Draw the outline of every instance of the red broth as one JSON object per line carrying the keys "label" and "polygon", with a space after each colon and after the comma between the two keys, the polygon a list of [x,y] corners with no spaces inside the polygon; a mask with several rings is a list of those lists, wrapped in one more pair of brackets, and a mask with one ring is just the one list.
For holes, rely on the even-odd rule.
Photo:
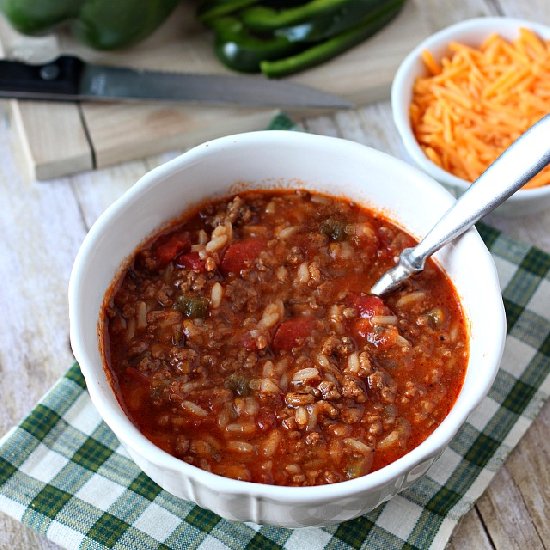
{"label": "red broth", "polygon": [[468,357],[467,329],[456,291],[443,271],[431,259],[422,273],[409,280],[402,289],[383,299],[368,294],[368,289],[395,261],[402,249],[415,244],[413,239],[386,219],[350,201],[302,191],[249,191],[226,199],[209,202],[183,216],[177,223],[139,248],[106,295],[103,313],[103,336],[106,367],[118,399],[130,419],[146,437],[167,452],[204,470],[241,480],[291,486],[309,486],[345,481],[384,467],[420,444],[447,416],[463,384]]}

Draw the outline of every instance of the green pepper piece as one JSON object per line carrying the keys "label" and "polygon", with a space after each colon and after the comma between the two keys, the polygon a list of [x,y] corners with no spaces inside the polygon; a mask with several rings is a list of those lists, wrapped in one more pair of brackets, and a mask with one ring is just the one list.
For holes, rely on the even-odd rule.
{"label": "green pepper piece", "polygon": [[74,21],[73,31],[80,40],[96,49],[107,50],[125,47],[138,42],[150,35],[168,16],[179,2],[179,0],[149,0],[145,2],[136,0],[87,0],[83,5],[78,18]]}
{"label": "green pepper piece", "polygon": [[258,2],[260,0],[206,0],[199,5],[197,12],[197,18],[205,25],[210,26],[210,24],[214,19],[232,14],[240,9],[248,7]]}
{"label": "green pepper piece", "polygon": [[198,297],[192,297],[184,295],[180,295],[176,300],[173,308],[179,311],[187,318],[207,318],[209,302],[206,298]]}
{"label": "green pepper piece", "polygon": [[77,17],[82,5],[87,0],[0,0],[0,9],[15,29],[24,34],[34,34],[44,32],[48,30],[52,27],[68,19]]}
{"label": "green pepper piece", "polygon": [[378,11],[384,2],[384,0],[350,0],[340,9],[335,13],[314,18],[309,21],[296,25],[280,28],[274,31],[275,36],[283,36],[293,42],[316,42],[344,31],[357,25],[358,21],[364,20],[370,13]]}
{"label": "green pepper piece", "polygon": [[322,221],[319,227],[320,232],[324,234],[334,241],[340,241],[344,239],[346,235],[345,230],[346,224],[343,222],[334,218],[329,218]]}
{"label": "green pepper piece", "polygon": [[295,52],[300,47],[283,37],[260,38],[249,32],[238,19],[226,17],[214,20],[210,23],[215,34],[215,41],[214,50],[220,61],[229,68],[240,72],[249,73],[260,72],[260,62],[267,60],[278,59]]}
{"label": "green pepper piece", "polygon": [[304,5],[280,10],[262,6],[253,6],[242,11],[240,15],[243,22],[248,28],[257,31],[274,31],[279,28],[306,22],[318,17],[330,15],[342,8],[349,0],[312,0]]}
{"label": "green pepper piece", "polygon": [[372,465],[372,455],[369,454],[367,457],[361,458],[351,459],[348,463],[346,469],[346,475],[348,479],[352,479],[366,475],[369,471]]}
{"label": "green pepper piece", "polygon": [[0,0],[0,7],[14,27],[21,32],[31,34],[47,32],[55,25],[66,21],[71,23],[72,31],[81,41],[95,49],[112,49],[126,47],[143,39],[153,32],[168,16],[179,2],[179,0],[13,0]]}
{"label": "green pepper piece", "polygon": [[249,378],[243,374],[237,373],[232,373],[226,380],[224,384],[226,388],[231,390],[235,396],[245,397],[250,395]]}
{"label": "green pepper piece", "polygon": [[390,4],[384,5],[383,9],[371,14],[358,25],[334,36],[328,40],[315,45],[293,56],[273,61],[262,61],[261,66],[261,72],[270,78],[277,78],[296,73],[320,64],[333,58],[363,41],[377,32],[393,19],[399,12],[406,0],[393,0]]}

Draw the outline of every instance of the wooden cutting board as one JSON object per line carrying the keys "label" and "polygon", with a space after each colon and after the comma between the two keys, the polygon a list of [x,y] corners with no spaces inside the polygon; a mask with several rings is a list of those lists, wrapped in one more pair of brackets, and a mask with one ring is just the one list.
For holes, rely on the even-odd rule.
{"label": "wooden cutting board", "polygon": [[[28,170],[34,179],[43,180],[106,166],[166,151],[185,148],[222,135],[264,128],[276,111],[229,107],[178,106],[162,104],[65,104],[11,101],[13,118]],[[417,6],[410,0],[402,12],[393,22],[374,37],[334,60],[290,79],[345,97],[358,105],[387,97],[395,70],[407,52],[429,33]],[[213,73],[229,73],[212,54],[212,36],[194,20],[194,3],[184,3],[154,35],[134,48],[119,52],[98,52],[87,49],[63,33],[48,43],[63,53],[72,53],[96,63],[182,72]],[[18,36],[2,18],[0,22],[0,41],[6,57],[23,50],[44,55],[44,40]],[[289,113],[296,118],[304,117],[306,112]]]}

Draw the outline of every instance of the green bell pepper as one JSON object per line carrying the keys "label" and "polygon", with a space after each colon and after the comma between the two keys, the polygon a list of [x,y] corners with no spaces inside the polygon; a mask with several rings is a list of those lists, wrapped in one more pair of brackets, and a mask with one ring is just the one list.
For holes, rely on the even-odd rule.
{"label": "green bell pepper", "polygon": [[248,31],[241,21],[232,17],[223,17],[212,21],[210,25],[215,35],[214,51],[221,62],[229,68],[240,72],[249,73],[259,72],[261,61],[279,59],[287,56],[297,51],[300,47],[283,37],[258,37]]}
{"label": "green bell pepper", "polygon": [[350,0],[311,0],[305,4],[291,8],[279,9],[280,10],[264,6],[253,6],[243,10],[241,14],[242,21],[246,26],[255,31],[274,31],[282,27],[299,24],[323,16],[331,16],[347,4]]}
{"label": "green bell pepper", "polygon": [[293,56],[276,60],[265,60],[260,64],[261,72],[270,78],[278,78],[299,72],[311,67],[316,66],[342,53],[376,33],[394,18],[402,8],[405,0],[390,0],[390,2],[383,4],[381,8],[372,13],[355,26],[309,48],[304,50]]}
{"label": "green bell pepper", "polygon": [[243,8],[248,7],[256,3],[259,0],[207,0],[200,5],[197,11],[197,19],[207,26],[216,18],[230,15],[234,12]]}
{"label": "green bell pepper", "polygon": [[0,9],[16,30],[25,34],[38,34],[47,32],[60,23],[70,22],[73,33],[80,40],[93,48],[104,50],[122,48],[140,41],[152,33],[168,16],[179,2],[179,0],[0,0]]}
{"label": "green bell pepper", "polygon": [[290,42],[302,42],[306,43],[317,42],[325,38],[330,37],[355,26],[371,13],[384,5],[380,0],[349,0],[335,12],[325,15],[318,16],[300,24],[278,28],[272,32],[275,36],[287,38]]}

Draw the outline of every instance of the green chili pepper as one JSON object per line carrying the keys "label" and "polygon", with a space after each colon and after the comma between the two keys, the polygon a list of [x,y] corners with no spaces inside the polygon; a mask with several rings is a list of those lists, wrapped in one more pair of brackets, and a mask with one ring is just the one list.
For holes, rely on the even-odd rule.
{"label": "green chili pepper", "polygon": [[297,25],[279,28],[273,31],[275,36],[284,37],[293,42],[316,42],[332,36],[355,26],[367,16],[381,5],[380,0],[349,0],[335,13],[332,12],[328,15],[323,15]]}
{"label": "green chili pepper", "polygon": [[96,49],[112,49],[126,47],[143,39],[152,33],[168,16],[180,0],[12,0],[0,0],[0,8],[12,25],[19,31],[25,34],[32,34],[48,32],[56,25],[67,21],[71,23],[73,33],[84,43]]}
{"label": "green chili pepper", "polygon": [[263,6],[253,6],[242,11],[241,16],[243,23],[252,30],[259,31],[275,31],[279,28],[310,21],[321,16],[327,16],[333,14],[351,0],[312,0],[305,4],[297,7],[278,10]]}
{"label": "green chili pepper", "polygon": [[345,230],[346,224],[339,220],[333,218],[329,218],[320,223],[319,228],[320,232],[324,234],[334,241],[342,241],[345,237]]}
{"label": "green chili pepper", "polygon": [[261,63],[261,71],[270,78],[278,78],[292,74],[320,64],[340,54],[373,35],[395,17],[403,5],[405,0],[395,0],[389,4],[384,4],[382,8],[366,17],[360,24],[334,36],[327,40],[314,45],[293,56],[273,61],[266,60]]}
{"label": "green chili pepper", "polygon": [[242,374],[237,373],[233,373],[225,380],[224,386],[232,391],[235,396],[239,396],[244,397],[250,395],[249,378]]}
{"label": "green chili pepper", "polygon": [[226,17],[214,20],[211,25],[215,35],[215,53],[222,63],[228,67],[239,72],[252,73],[259,72],[261,61],[281,58],[297,51],[297,46],[284,37],[259,38],[248,31],[238,19]]}
{"label": "green chili pepper", "polygon": [[197,18],[205,25],[210,26],[210,22],[219,17],[229,15],[241,9],[252,5],[258,2],[260,0],[207,0],[200,5],[197,11]]}
{"label": "green chili pepper", "polygon": [[176,300],[173,308],[179,311],[187,318],[203,318],[207,317],[209,303],[207,299],[200,297],[192,297],[184,295],[180,295]]}

